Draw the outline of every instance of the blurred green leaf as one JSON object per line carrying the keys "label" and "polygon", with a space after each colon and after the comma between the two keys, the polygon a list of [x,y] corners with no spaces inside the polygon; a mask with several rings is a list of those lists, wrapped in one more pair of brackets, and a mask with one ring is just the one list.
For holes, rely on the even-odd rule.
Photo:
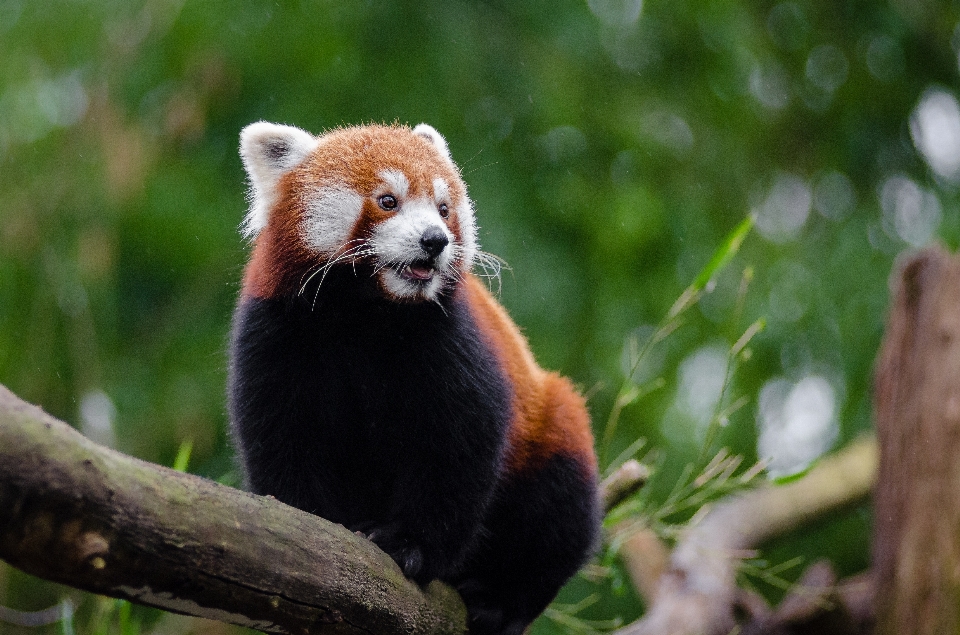
{"label": "blurred green leaf", "polygon": [[755,217],[751,214],[742,221],[729,233],[721,246],[715,251],[710,260],[693,281],[691,287],[698,291],[704,289],[708,284],[729,262],[739,251],[743,242],[755,224]]}
{"label": "blurred green leaf", "polygon": [[189,439],[182,442],[178,450],[176,457],[172,466],[173,469],[180,472],[186,472],[189,464],[190,457],[193,447],[193,441]]}

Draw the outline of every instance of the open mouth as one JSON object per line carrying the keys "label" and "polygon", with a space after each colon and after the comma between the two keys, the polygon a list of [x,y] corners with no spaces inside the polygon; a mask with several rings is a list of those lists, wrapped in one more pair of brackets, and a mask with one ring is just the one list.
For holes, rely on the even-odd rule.
{"label": "open mouth", "polygon": [[432,264],[427,262],[413,262],[405,266],[399,270],[399,276],[405,280],[416,282],[427,282],[433,279],[436,271]]}

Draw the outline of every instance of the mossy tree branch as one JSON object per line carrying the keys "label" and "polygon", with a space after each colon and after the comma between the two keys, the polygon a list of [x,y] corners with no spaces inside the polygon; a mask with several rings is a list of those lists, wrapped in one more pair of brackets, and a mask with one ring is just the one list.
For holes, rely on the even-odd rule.
{"label": "mossy tree branch", "polygon": [[0,536],[0,557],[25,572],[71,586],[176,612],[219,620],[274,633],[438,633],[465,634],[465,611],[456,591],[435,581],[424,590],[405,578],[392,560],[368,541],[336,525],[268,498],[248,494],[204,479],[150,464],[94,444],[76,431],[0,387]]}

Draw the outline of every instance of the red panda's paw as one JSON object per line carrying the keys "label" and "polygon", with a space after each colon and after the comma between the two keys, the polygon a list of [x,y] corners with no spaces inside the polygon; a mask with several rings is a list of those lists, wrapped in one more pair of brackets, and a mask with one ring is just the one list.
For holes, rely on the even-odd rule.
{"label": "red panda's paw", "polygon": [[522,635],[527,625],[526,621],[518,619],[509,619],[502,606],[491,600],[487,589],[482,583],[475,579],[469,579],[459,582],[456,587],[464,601],[468,611],[469,630],[471,635]]}
{"label": "red panda's paw", "polygon": [[403,572],[405,576],[422,585],[437,577],[436,573],[432,567],[427,566],[426,559],[422,548],[410,539],[394,524],[379,527],[372,530],[367,537],[396,562]]}

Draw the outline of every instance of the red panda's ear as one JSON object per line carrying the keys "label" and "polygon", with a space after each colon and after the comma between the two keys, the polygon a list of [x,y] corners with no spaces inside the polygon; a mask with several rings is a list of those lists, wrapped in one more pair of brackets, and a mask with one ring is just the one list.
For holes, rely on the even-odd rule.
{"label": "red panda's ear", "polygon": [[276,185],[282,175],[302,162],[317,147],[318,139],[312,135],[298,128],[261,121],[247,126],[242,131],[240,137],[240,154],[250,182],[250,208],[242,226],[242,233],[248,237],[253,237],[266,226],[270,209],[276,201]]}
{"label": "red panda's ear", "polygon": [[445,140],[436,129],[426,123],[421,123],[412,130],[413,134],[420,136],[432,143],[449,162],[453,163],[447,144]]}

